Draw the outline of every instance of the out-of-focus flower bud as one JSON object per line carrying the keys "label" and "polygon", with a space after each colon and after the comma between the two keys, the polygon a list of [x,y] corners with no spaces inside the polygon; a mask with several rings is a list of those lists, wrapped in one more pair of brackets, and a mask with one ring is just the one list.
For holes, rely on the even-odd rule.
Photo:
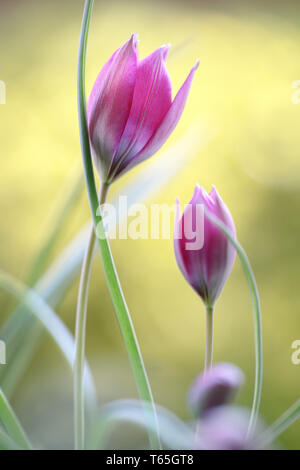
{"label": "out-of-focus flower bud", "polygon": [[207,450],[253,450],[259,448],[258,436],[262,431],[262,427],[261,423],[257,423],[256,427],[251,436],[248,436],[248,430],[250,415],[249,410],[240,407],[230,406],[220,406],[212,409],[205,415],[204,419],[200,421],[198,430],[201,447]]}
{"label": "out-of-focus flower bud", "polygon": [[188,393],[188,402],[192,410],[196,417],[201,417],[209,410],[215,407],[227,404],[233,400],[237,392],[244,383],[244,374],[238,367],[230,363],[218,363],[197,377],[191,386]]}
{"label": "out-of-focus flower bud", "polygon": [[235,238],[235,227],[231,214],[219,195],[214,186],[209,194],[197,184],[193,196],[189,204],[185,208],[181,218],[179,204],[177,201],[177,216],[175,225],[174,240],[174,247],[177,263],[183,275],[187,281],[200,296],[204,302],[208,307],[212,307],[221,292],[224,285],[231,271],[235,258],[235,250],[221,230],[206,216],[207,211],[224,223]]}
{"label": "out-of-focus flower bud", "polygon": [[173,101],[171,83],[165,64],[169,46],[162,46],[147,57],[142,60],[138,60],[137,51],[137,37],[134,33],[125,44],[116,51],[104,66],[100,72],[93,87],[88,104],[88,127],[94,162],[104,182],[110,183],[128,170],[151,156],[163,145],[174,129],[182,114],[198,62],[192,69]]}

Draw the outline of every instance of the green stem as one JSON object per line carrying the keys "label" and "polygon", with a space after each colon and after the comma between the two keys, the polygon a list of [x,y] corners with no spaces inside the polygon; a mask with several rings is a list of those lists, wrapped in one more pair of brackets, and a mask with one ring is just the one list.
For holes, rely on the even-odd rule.
{"label": "green stem", "polygon": [[252,300],[254,317],[255,339],[255,379],[254,394],[248,431],[248,435],[253,431],[258,417],[262,391],[263,369],[263,357],[262,334],[261,312],[260,307],[260,300],[255,278],[248,258],[244,250],[237,240],[232,235],[223,222],[218,219],[212,214],[206,210],[206,215],[226,236],[235,249],[239,257],[247,279]]}
{"label": "green stem", "polygon": [[[87,311],[90,277],[96,238],[94,229],[92,225],[82,267],[78,296],[76,318],[76,326],[75,343],[76,345],[74,375],[74,416],[75,450],[84,450],[84,431],[85,425],[84,406],[83,378],[85,355],[85,339],[86,331]],[[100,190],[99,203],[102,204],[105,202],[108,190],[108,185],[103,184]]]}
{"label": "green stem", "polygon": [[212,367],[213,357],[213,307],[207,306],[206,309],[206,340],[205,361],[205,371],[211,368]]}
{"label": "green stem", "polygon": [[280,417],[269,427],[264,434],[260,436],[260,440],[261,448],[264,448],[271,443],[290,426],[298,419],[300,418],[300,398]]}
{"label": "green stem", "polygon": [[80,137],[85,177],[90,206],[94,224],[94,230],[100,231],[104,235],[97,239],[108,286],[124,341],[133,371],[136,383],[141,399],[147,403],[150,403],[155,423],[155,434],[149,429],[149,437],[152,448],[161,448],[160,444],[157,419],[153,397],[140,350],[130,315],[125,301],[116,270],[108,241],[106,237],[101,214],[98,210],[98,199],[92,163],[86,115],[85,84],[85,74],[86,52],[89,27],[93,3],[93,0],[86,0],[85,5],[82,23],[79,48],[78,65],[78,106]]}

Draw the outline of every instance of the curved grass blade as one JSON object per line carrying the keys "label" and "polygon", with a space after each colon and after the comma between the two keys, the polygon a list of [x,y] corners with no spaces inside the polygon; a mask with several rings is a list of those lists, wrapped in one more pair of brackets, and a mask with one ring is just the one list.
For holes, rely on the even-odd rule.
{"label": "curved grass blade", "polygon": [[[149,404],[140,402],[136,400],[121,400],[109,403],[101,407],[97,416],[91,426],[87,444],[88,450],[96,450],[100,447],[104,449],[114,427],[118,425],[122,422],[131,422],[145,429],[145,420],[147,427],[153,426],[153,421]],[[171,449],[191,449],[194,442],[194,433],[193,429],[171,412],[160,406],[156,405],[157,415],[159,426],[161,439],[166,448]]]}
{"label": "curved grass blade", "polygon": [[293,424],[296,420],[300,418],[300,398],[280,417],[260,436],[259,440],[262,448],[266,448],[270,444],[280,435]]}
{"label": "curved grass blade", "polygon": [[32,447],[28,438],[12,408],[5,396],[1,388],[0,389],[0,420],[3,424],[6,429],[8,434],[20,447],[27,450],[31,450]]}
{"label": "curved grass blade", "polygon": [[20,446],[6,433],[0,428],[0,450],[21,450]]}
{"label": "curved grass blade", "polygon": [[244,250],[237,240],[234,239],[225,225],[207,210],[205,212],[207,217],[222,231],[236,250],[241,262],[248,283],[253,306],[255,337],[255,350],[256,364],[255,379],[254,394],[248,433],[251,433],[255,426],[258,417],[262,391],[263,369],[263,356],[262,333],[260,302],[258,290],[254,274],[247,256]]}
{"label": "curved grass blade", "polygon": [[30,269],[30,272],[26,280],[26,284],[29,286],[33,286],[38,280],[44,271],[49,261],[57,240],[61,234],[66,223],[71,214],[71,209],[74,207],[83,191],[84,185],[84,181],[81,169],[76,162],[76,164],[68,176],[59,195],[58,199],[55,203],[52,211],[53,215],[49,217],[49,221],[46,225],[45,236],[41,238],[44,241],[34,260]]}
{"label": "curved grass blade", "polygon": [[[43,328],[31,312],[19,305],[14,309],[1,329],[1,337],[5,339],[7,346],[7,354],[10,367],[0,369],[0,377],[4,390],[9,397],[14,391],[17,379],[26,368],[35,351],[37,342],[43,330]],[[45,236],[41,238],[44,242],[34,259],[28,275],[26,284],[30,286],[34,285],[46,267],[53,252],[53,249],[71,212],[81,193],[83,188],[83,179],[80,165],[76,164],[68,176],[65,182],[49,218],[48,227],[45,231]],[[28,341],[28,336],[31,336],[32,341]]]}
{"label": "curved grass blade", "polygon": [[[68,362],[71,368],[73,368],[74,354],[75,349],[73,336],[61,320],[52,309],[34,290],[27,288],[20,282],[10,275],[0,269],[0,287],[11,293],[33,313],[43,325],[56,343]],[[91,373],[86,363],[85,368],[85,377],[84,381],[87,398],[87,403],[95,407],[97,403],[95,388]]]}
{"label": "curved grass blade", "polygon": [[[26,280],[26,285],[31,287],[36,283],[48,264],[56,242],[59,237],[66,222],[71,213],[71,210],[77,201],[83,189],[83,179],[80,168],[77,164],[68,176],[60,194],[58,200],[55,204],[52,212],[54,215],[50,216],[45,232],[45,236],[42,237],[43,243],[34,258],[33,262]],[[0,333],[8,340],[20,326],[24,324],[24,320],[23,316],[26,315],[26,320],[31,316],[20,308],[16,308],[8,318]]]}

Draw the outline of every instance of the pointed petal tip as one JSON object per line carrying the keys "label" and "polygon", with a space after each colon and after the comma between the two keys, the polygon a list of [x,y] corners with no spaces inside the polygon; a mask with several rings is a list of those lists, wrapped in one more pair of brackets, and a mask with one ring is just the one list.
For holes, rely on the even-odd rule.
{"label": "pointed petal tip", "polygon": [[169,43],[165,45],[164,45],[161,47],[162,51],[162,56],[165,61],[166,61],[167,58],[171,47],[171,44]]}
{"label": "pointed petal tip", "polygon": [[202,196],[203,195],[205,197],[209,196],[208,195],[207,191],[206,190],[203,186],[200,186],[198,185],[199,190]]}
{"label": "pointed petal tip", "polygon": [[198,196],[199,193],[201,193],[202,187],[198,184],[200,183],[196,183],[193,195],[193,198]]}
{"label": "pointed petal tip", "polygon": [[193,77],[195,73],[198,68],[200,63],[200,59],[199,58],[191,69],[189,76],[192,77]]}
{"label": "pointed petal tip", "polygon": [[208,203],[213,204],[215,203],[215,199],[220,199],[220,198],[214,186],[212,186],[212,190],[208,193],[204,187],[197,184],[194,193],[193,198],[195,198],[202,201],[202,203],[206,204]]}
{"label": "pointed petal tip", "polygon": [[215,186],[216,185],[211,185],[211,189],[208,195],[209,195],[209,196],[214,203],[216,203],[218,201],[219,197],[217,190]]}
{"label": "pointed petal tip", "polygon": [[167,44],[159,47],[155,52],[157,52],[164,61],[166,61],[171,45],[172,44]]}
{"label": "pointed petal tip", "polygon": [[212,185],[212,188],[209,194],[212,199],[215,203],[223,203],[223,202],[219,194],[215,185]]}
{"label": "pointed petal tip", "polygon": [[134,49],[137,45],[138,41],[138,33],[132,33],[128,41],[128,42]]}
{"label": "pointed petal tip", "polygon": [[195,70],[199,67],[200,63],[200,59],[197,59],[197,60],[194,66],[193,67],[194,71]]}
{"label": "pointed petal tip", "polygon": [[203,196],[202,191],[206,192],[205,191],[198,183],[196,183],[192,197],[190,201],[191,204],[197,203],[199,200],[200,197],[201,201],[205,196]]}

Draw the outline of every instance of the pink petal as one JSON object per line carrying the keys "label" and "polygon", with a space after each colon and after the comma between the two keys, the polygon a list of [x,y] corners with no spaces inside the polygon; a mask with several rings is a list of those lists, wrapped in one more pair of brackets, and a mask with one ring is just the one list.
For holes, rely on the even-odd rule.
{"label": "pink petal", "polygon": [[118,166],[122,161],[122,166],[140,151],[146,144],[153,135],[168,111],[172,102],[172,95],[171,82],[168,72],[166,68],[165,61],[169,46],[162,46],[140,62],[137,69],[136,79],[131,109],[114,161]]}
{"label": "pink petal", "polygon": [[183,245],[185,241],[183,239],[183,224],[180,207],[180,203],[178,199],[176,199],[176,212],[174,232],[174,245],[175,257],[179,268],[186,279],[189,283],[188,267],[188,263],[184,256],[184,252]]}
{"label": "pink petal", "polygon": [[119,49],[117,50],[102,69],[96,81],[91,94],[88,106],[88,111],[89,133],[94,151],[106,161],[106,166],[110,165],[113,156],[119,143],[128,118],[131,106],[136,78],[137,64],[137,40],[136,35],[132,35],[130,39]]}
{"label": "pink petal", "polygon": [[[206,252],[207,278],[208,282],[211,286],[211,289],[215,288],[216,296],[218,296],[224,285],[234,263],[236,252],[234,248],[227,238],[213,223],[206,219],[206,226],[210,235],[211,245],[218,244],[218,251],[216,254],[213,249],[208,249]],[[236,238],[236,232],[234,223],[230,211],[219,195],[215,187],[213,187],[210,193],[210,197],[213,201],[214,209],[208,208],[213,215],[223,222],[234,238]]]}
{"label": "pink petal", "polygon": [[181,116],[188,96],[195,72],[199,64],[199,60],[191,70],[187,78],[177,94],[167,113],[153,135],[147,143],[136,156],[133,156],[130,162],[130,158],[125,159],[119,169],[118,174],[119,175],[153,155],[163,145],[175,128]]}

